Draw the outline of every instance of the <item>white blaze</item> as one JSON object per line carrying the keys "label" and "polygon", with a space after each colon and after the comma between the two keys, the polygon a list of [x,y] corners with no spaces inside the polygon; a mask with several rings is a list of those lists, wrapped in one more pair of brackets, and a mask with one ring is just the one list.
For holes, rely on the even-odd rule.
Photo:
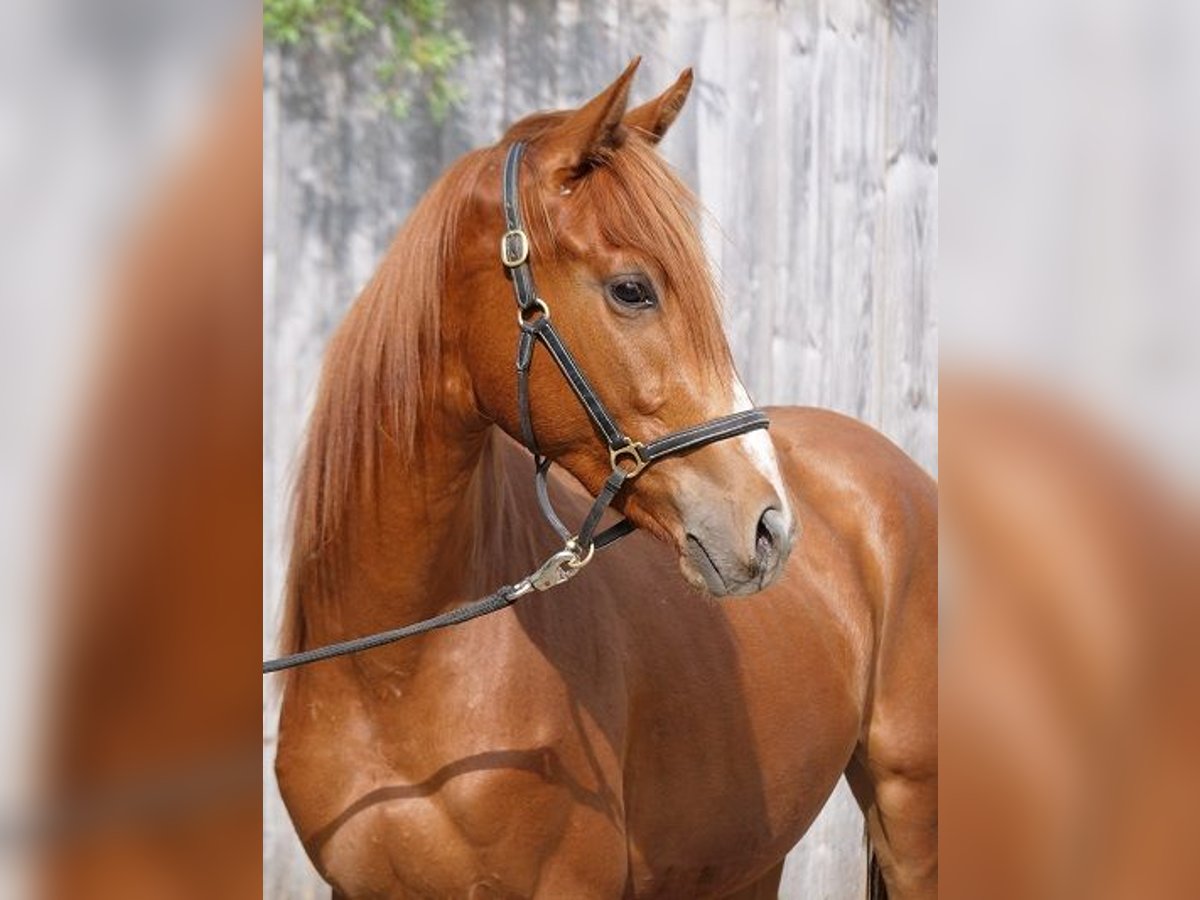
{"label": "white blaze", "polygon": [[[752,464],[775,490],[783,505],[782,512],[790,517],[789,499],[779,467],[774,445],[765,429],[758,429],[738,438]],[[755,408],[743,384],[735,372],[733,376],[732,391],[732,412],[746,411]]]}

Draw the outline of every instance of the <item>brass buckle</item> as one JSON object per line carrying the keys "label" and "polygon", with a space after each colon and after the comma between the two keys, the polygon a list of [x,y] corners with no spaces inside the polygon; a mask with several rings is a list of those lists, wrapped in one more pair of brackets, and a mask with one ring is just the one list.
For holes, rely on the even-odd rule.
{"label": "brass buckle", "polygon": [[[505,232],[501,239],[500,252],[502,263],[508,268],[513,269],[525,263],[528,259],[530,246],[527,234],[522,229],[516,228]],[[514,252],[510,253],[510,239],[517,239],[517,246]]]}
{"label": "brass buckle", "polygon": [[645,448],[643,443],[626,439],[627,443],[620,447],[610,449],[610,460],[613,470],[622,469],[621,462],[622,458],[627,458],[633,462],[633,469],[625,469],[627,478],[632,478],[638,475],[650,462],[641,455]]}

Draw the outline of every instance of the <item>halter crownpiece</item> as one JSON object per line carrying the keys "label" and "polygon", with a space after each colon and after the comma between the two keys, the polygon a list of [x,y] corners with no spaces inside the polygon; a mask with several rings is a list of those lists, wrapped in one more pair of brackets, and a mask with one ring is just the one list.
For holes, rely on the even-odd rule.
{"label": "halter crownpiece", "polygon": [[[523,224],[519,200],[519,171],[526,145],[519,141],[510,146],[505,160],[502,191],[506,230],[500,240],[500,260],[512,278],[518,309],[519,334],[516,360],[518,404],[523,442],[534,456],[536,495],[544,516],[565,543],[530,575],[515,584],[503,586],[486,597],[410,625],[292,654],[262,663],[265,674],[367,650],[483,616],[504,608],[532,591],[546,591],[570,579],[589,563],[596,549],[604,547],[635,530],[625,518],[597,534],[596,527],[624,484],[663,458],[769,426],[769,419],[760,409],[740,412],[696,424],[647,442],[633,440],[620,429],[553,326],[549,304],[537,295],[530,261],[531,243]],[[575,535],[563,523],[550,503],[547,476],[552,460],[539,452],[533,427],[529,396],[529,375],[537,341],[545,346],[605,441],[612,470]]]}
{"label": "halter crownpiece", "polygon": [[[553,323],[548,303],[537,294],[530,257],[531,242],[524,228],[519,197],[519,175],[526,144],[519,141],[511,145],[506,156],[503,175],[503,206],[506,224],[500,247],[501,262],[510,274],[518,308],[517,393],[523,443],[534,454],[537,496],[545,518],[565,542],[564,551],[576,553],[577,564],[565,574],[564,581],[585,565],[595,547],[603,547],[634,529],[625,519],[597,535],[593,533],[605,509],[610,505],[625,482],[638,476],[644,469],[665,457],[767,427],[770,419],[760,410],[738,412],[683,429],[645,443],[631,439],[621,430],[576,362]],[[534,432],[530,407],[529,378],[535,342],[541,340],[607,444],[612,472],[576,535],[566,528],[550,504],[546,482],[550,461],[540,453]]]}

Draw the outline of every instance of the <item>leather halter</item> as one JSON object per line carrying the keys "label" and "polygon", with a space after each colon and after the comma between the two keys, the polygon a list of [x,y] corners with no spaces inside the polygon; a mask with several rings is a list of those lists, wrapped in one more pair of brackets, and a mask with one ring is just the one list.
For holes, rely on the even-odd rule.
{"label": "leather halter", "polygon": [[[549,304],[537,294],[530,257],[531,242],[524,228],[519,195],[519,176],[526,145],[519,141],[511,145],[506,155],[503,177],[503,206],[507,229],[500,242],[501,263],[509,270],[518,307],[517,392],[523,442],[534,456],[537,497],[545,518],[564,541],[564,551],[574,557],[563,565],[563,581],[588,562],[595,547],[603,547],[634,530],[626,519],[598,534],[594,532],[605,509],[612,503],[624,484],[661,459],[769,426],[769,419],[760,409],[738,412],[689,427],[645,443],[631,439],[623,432],[569,351],[552,320]],[[577,534],[573,536],[555,512],[549,500],[546,479],[551,460],[540,453],[533,427],[530,405],[529,376],[537,340],[546,348],[606,443],[612,470]]]}
{"label": "leather halter", "polygon": [[[500,241],[500,260],[511,275],[518,309],[519,334],[516,363],[518,404],[523,442],[534,456],[536,494],[544,516],[565,545],[545,560],[533,573],[515,584],[503,586],[484,598],[407,626],[303,651],[263,663],[263,675],[373,648],[477,618],[505,608],[532,591],[545,591],[570,579],[592,559],[595,549],[604,547],[635,530],[625,518],[598,534],[594,530],[624,484],[661,459],[769,426],[769,419],[761,410],[749,410],[713,419],[646,442],[633,440],[622,431],[567,348],[552,321],[549,305],[537,295],[530,260],[531,244],[522,219],[519,198],[519,173],[526,145],[517,141],[508,149],[503,172],[503,204],[507,230]],[[552,508],[546,477],[552,460],[540,453],[534,431],[530,406],[529,375],[537,341],[547,349],[607,445],[612,471],[576,534],[572,534]]]}

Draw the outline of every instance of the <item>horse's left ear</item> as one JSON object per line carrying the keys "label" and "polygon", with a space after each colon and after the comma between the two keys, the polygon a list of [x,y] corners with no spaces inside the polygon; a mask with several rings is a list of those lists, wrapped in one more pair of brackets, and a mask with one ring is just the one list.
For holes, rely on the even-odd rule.
{"label": "horse's left ear", "polygon": [[573,112],[546,134],[539,155],[550,174],[562,182],[581,176],[594,165],[602,163],[606,157],[623,143],[626,133],[622,120],[626,112],[630,85],[642,58],[635,57],[620,76],[603,91],[583,106]]}
{"label": "horse's left ear", "polygon": [[689,67],[682,72],[676,81],[660,95],[628,112],[623,119],[625,126],[640,133],[652,144],[657,144],[663,137],[682,109],[691,89],[693,81],[693,70]]}

